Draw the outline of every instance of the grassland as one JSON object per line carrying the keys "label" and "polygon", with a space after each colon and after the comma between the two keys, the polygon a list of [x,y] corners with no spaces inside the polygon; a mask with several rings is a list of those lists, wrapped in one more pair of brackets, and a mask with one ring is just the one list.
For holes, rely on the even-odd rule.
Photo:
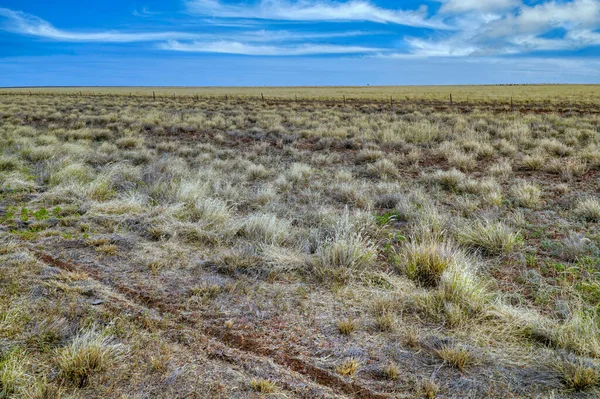
{"label": "grassland", "polygon": [[160,97],[201,97],[210,98],[227,96],[232,99],[257,99],[263,97],[268,100],[331,101],[343,102],[345,97],[347,103],[356,102],[389,102],[390,98],[397,103],[425,101],[450,102],[450,94],[454,103],[485,103],[490,102],[510,104],[511,100],[515,103],[523,103],[585,105],[600,105],[600,85],[489,85],[487,86],[394,86],[318,87],[86,87],[30,88],[0,89],[0,93],[41,95],[45,94],[115,96],[142,96],[149,97],[153,95]]}
{"label": "grassland", "polygon": [[[212,398],[216,397],[391,398],[591,398],[600,396],[600,103],[595,86],[452,87],[452,93],[489,93],[486,100],[448,103],[444,88],[414,88],[182,89],[173,97],[171,89],[108,89],[11,89],[0,94],[0,398]],[[509,98],[514,90],[528,94],[528,101],[496,101],[492,97]],[[390,91],[407,93],[402,101],[389,102]]]}

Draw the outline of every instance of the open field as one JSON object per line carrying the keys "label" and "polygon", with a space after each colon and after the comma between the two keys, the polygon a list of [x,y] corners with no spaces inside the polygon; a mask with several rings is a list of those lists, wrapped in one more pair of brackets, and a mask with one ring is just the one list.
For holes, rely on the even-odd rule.
{"label": "open field", "polygon": [[176,96],[225,97],[245,99],[250,98],[260,98],[261,94],[268,100],[330,100],[342,102],[345,96],[347,102],[358,101],[374,101],[389,102],[390,98],[398,103],[406,101],[434,101],[449,102],[451,94],[455,103],[499,102],[509,104],[512,97],[513,103],[537,103],[550,104],[565,103],[572,105],[600,105],[600,85],[489,85],[487,86],[378,86],[334,87],[68,87],[46,88],[8,88],[0,89],[0,94],[45,94],[123,96],[148,96],[169,97]]}
{"label": "open field", "polygon": [[[167,88],[77,89],[8,89],[0,94],[0,398],[592,398],[600,396],[600,99],[598,86],[443,87],[439,88],[336,88],[176,89]],[[445,101],[450,91],[458,104],[461,97],[486,98],[455,106]],[[501,98],[527,96],[512,107]],[[338,101],[344,95],[373,101]],[[290,101],[295,94],[315,101]]]}

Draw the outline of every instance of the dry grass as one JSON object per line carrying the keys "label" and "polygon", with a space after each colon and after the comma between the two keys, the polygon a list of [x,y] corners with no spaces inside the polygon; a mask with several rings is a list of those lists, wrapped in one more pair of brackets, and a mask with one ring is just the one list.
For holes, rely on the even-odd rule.
{"label": "dry grass", "polygon": [[336,368],[336,372],[341,375],[347,377],[353,377],[360,368],[361,364],[360,359],[350,358],[345,360],[340,364]]}
{"label": "dry grass", "polygon": [[[157,98],[123,96],[124,89],[114,89],[116,96],[57,95],[0,95],[0,391],[4,397],[124,397],[128,395],[176,397],[248,397],[273,393],[285,397],[324,397],[339,390],[340,378],[315,379],[311,373],[334,371],[365,392],[414,397],[540,397],[555,389],[557,397],[576,397],[578,390],[598,397],[597,360],[600,356],[598,302],[600,297],[597,186],[600,170],[598,105],[581,99],[599,97],[586,88],[560,87],[578,98],[577,103],[540,102],[541,93],[556,93],[556,87],[530,87],[530,100],[515,101],[513,113],[497,93],[525,93],[523,87],[451,88],[298,88],[298,93],[324,98],[347,94],[348,102],[257,101],[249,95],[288,96],[290,88],[241,89],[225,101],[226,89],[197,89],[214,97],[169,97],[159,89]],[[460,101],[465,93],[479,93],[497,101]],[[290,373],[289,359],[301,359],[307,366]],[[457,89],[453,108],[440,93]],[[444,337],[434,351],[427,341],[430,336]],[[418,96],[423,102],[397,97],[401,93]],[[176,92],[196,95],[196,89],[172,89]],[[129,89],[147,95],[148,88]]]}
{"label": "dry grass", "polygon": [[57,364],[62,377],[70,381],[79,387],[85,386],[94,373],[104,370],[110,365],[118,362],[120,357],[124,355],[124,350],[122,346],[118,344],[114,344],[111,337],[105,336],[94,329],[81,331],[74,337],[69,345],[59,349],[56,354]]}

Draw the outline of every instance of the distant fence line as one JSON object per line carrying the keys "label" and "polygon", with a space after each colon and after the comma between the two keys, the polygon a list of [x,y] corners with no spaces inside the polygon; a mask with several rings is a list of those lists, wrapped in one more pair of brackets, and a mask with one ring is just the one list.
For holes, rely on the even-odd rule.
{"label": "distant fence line", "polygon": [[508,97],[499,98],[470,96],[458,97],[452,93],[448,93],[448,97],[444,98],[435,96],[430,97],[422,96],[413,97],[404,95],[395,96],[391,95],[387,98],[363,97],[353,97],[342,95],[327,97],[300,97],[296,95],[289,97],[276,96],[268,97],[261,93],[257,95],[224,94],[218,95],[185,94],[145,93],[104,93],[84,91],[74,92],[40,92],[19,90],[17,91],[0,91],[0,96],[25,96],[83,98],[124,98],[154,100],[170,100],[191,101],[195,102],[204,101],[253,101],[265,103],[309,103],[342,104],[387,105],[391,106],[410,103],[438,105],[493,105],[514,107],[518,105],[529,104],[552,105],[579,105],[586,106],[593,105],[600,106],[600,98],[596,101],[592,100],[584,101],[579,97],[532,98]]}

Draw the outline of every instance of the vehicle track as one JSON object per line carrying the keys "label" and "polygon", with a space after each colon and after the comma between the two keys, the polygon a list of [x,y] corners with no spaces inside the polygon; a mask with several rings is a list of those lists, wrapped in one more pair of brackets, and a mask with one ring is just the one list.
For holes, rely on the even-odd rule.
{"label": "vehicle track", "polygon": [[[239,351],[246,355],[255,356],[266,361],[270,361],[286,369],[282,373],[294,372],[310,382],[336,394],[352,398],[375,399],[388,399],[393,397],[387,394],[375,392],[356,381],[348,381],[325,369],[314,365],[303,359],[279,348],[265,347],[263,342],[227,329],[199,325],[195,318],[182,315],[180,308],[168,304],[125,285],[114,282],[107,284],[102,282],[106,278],[98,270],[68,261],[62,260],[46,252],[30,246],[29,251],[39,260],[49,265],[71,272],[83,272],[102,286],[106,286],[124,296],[132,302],[144,308],[152,309],[162,316],[166,313],[179,315],[178,321],[195,328],[201,328],[205,335],[207,340],[215,340],[222,346],[218,355],[228,357],[231,361],[236,355],[224,355],[224,352]],[[286,384],[288,389],[295,390],[291,384]]]}

